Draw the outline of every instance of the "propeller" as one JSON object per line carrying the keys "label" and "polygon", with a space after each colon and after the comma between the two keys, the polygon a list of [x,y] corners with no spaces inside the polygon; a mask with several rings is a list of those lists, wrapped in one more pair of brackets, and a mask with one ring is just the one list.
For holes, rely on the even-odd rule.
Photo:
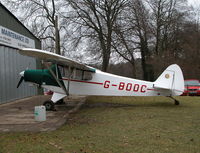
{"label": "propeller", "polygon": [[19,87],[24,79],[24,71],[22,71],[21,73],[20,71],[20,75],[21,77],[17,85],[17,89]]}

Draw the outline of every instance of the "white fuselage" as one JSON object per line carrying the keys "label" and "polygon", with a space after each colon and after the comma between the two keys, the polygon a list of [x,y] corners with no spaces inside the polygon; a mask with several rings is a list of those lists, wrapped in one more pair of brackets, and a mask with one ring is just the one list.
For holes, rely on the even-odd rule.
{"label": "white fuselage", "polygon": [[[181,95],[184,90],[184,79],[183,74],[181,68],[177,64],[173,64],[167,67],[167,68],[158,78],[155,82],[151,82],[128,78],[115,75],[103,72],[94,68],[84,65],[60,55],[41,50],[26,48],[18,50],[20,54],[32,57],[37,58],[46,62],[47,69],[43,71],[40,70],[36,71],[30,70],[26,70],[20,74],[21,78],[18,84],[18,87],[23,80],[31,82],[54,92],[51,99],[54,103],[58,101],[68,95],[90,95],[113,96],[174,96]],[[50,63],[53,63],[53,65],[49,66]]]}
{"label": "white fuselage", "polygon": [[[152,86],[154,86],[154,82],[143,81],[115,75],[108,73],[103,72],[99,70],[96,70],[96,73],[92,73],[92,79],[90,80],[78,80],[72,79],[68,80],[68,78],[63,77],[63,80],[66,88],[70,87],[69,88],[69,94],[72,95],[94,95],[115,96],[168,96],[172,93],[168,90],[157,90]],[[61,88],[52,86],[44,85],[43,87],[58,93],[65,94],[63,90]],[[69,82],[69,87],[68,85]]]}

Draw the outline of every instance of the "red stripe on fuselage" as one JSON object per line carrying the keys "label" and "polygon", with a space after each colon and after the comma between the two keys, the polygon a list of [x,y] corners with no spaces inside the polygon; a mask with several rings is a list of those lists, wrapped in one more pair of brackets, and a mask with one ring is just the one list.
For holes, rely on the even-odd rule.
{"label": "red stripe on fuselage", "polygon": [[86,81],[80,80],[76,80],[70,79],[70,80],[66,78],[63,78],[63,80],[67,80],[75,82],[79,82],[84,83],[94,84],[103,85],[103,83],[96,82]]}
{"label": "red stripe on fuselage", "polygon": [[146,89],[149,90],[155,91],[155,89]]}
{"label": "red stripe on fuselage", "polygon": [[157,89],[148,89],[146,90],[155,91],[160,91]]}

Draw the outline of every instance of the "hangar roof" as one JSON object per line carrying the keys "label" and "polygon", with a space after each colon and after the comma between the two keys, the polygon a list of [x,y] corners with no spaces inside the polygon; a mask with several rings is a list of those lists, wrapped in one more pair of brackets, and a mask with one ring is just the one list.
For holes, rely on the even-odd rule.
{"label": "hangar roof", "polygon": [[30,34],[36,39],[39,41],[40,41],[39,38],[38,38],[25,26],[22,22],[18,20],[18,18],[9,11],[0,1],[0,7],[2,7],[5,11],[6,9],[6,13],[7,11],[19,24],[29,32],[29,34]]}

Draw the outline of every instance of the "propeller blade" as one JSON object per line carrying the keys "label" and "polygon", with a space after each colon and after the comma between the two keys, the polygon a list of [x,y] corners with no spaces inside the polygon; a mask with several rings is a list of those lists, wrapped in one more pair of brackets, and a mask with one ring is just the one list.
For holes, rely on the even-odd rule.
{"label": "propeller blade", "polygon": [[17,89],[19,87],[24,79],[24,77],[22,76],[19,81],[17,85]]}

